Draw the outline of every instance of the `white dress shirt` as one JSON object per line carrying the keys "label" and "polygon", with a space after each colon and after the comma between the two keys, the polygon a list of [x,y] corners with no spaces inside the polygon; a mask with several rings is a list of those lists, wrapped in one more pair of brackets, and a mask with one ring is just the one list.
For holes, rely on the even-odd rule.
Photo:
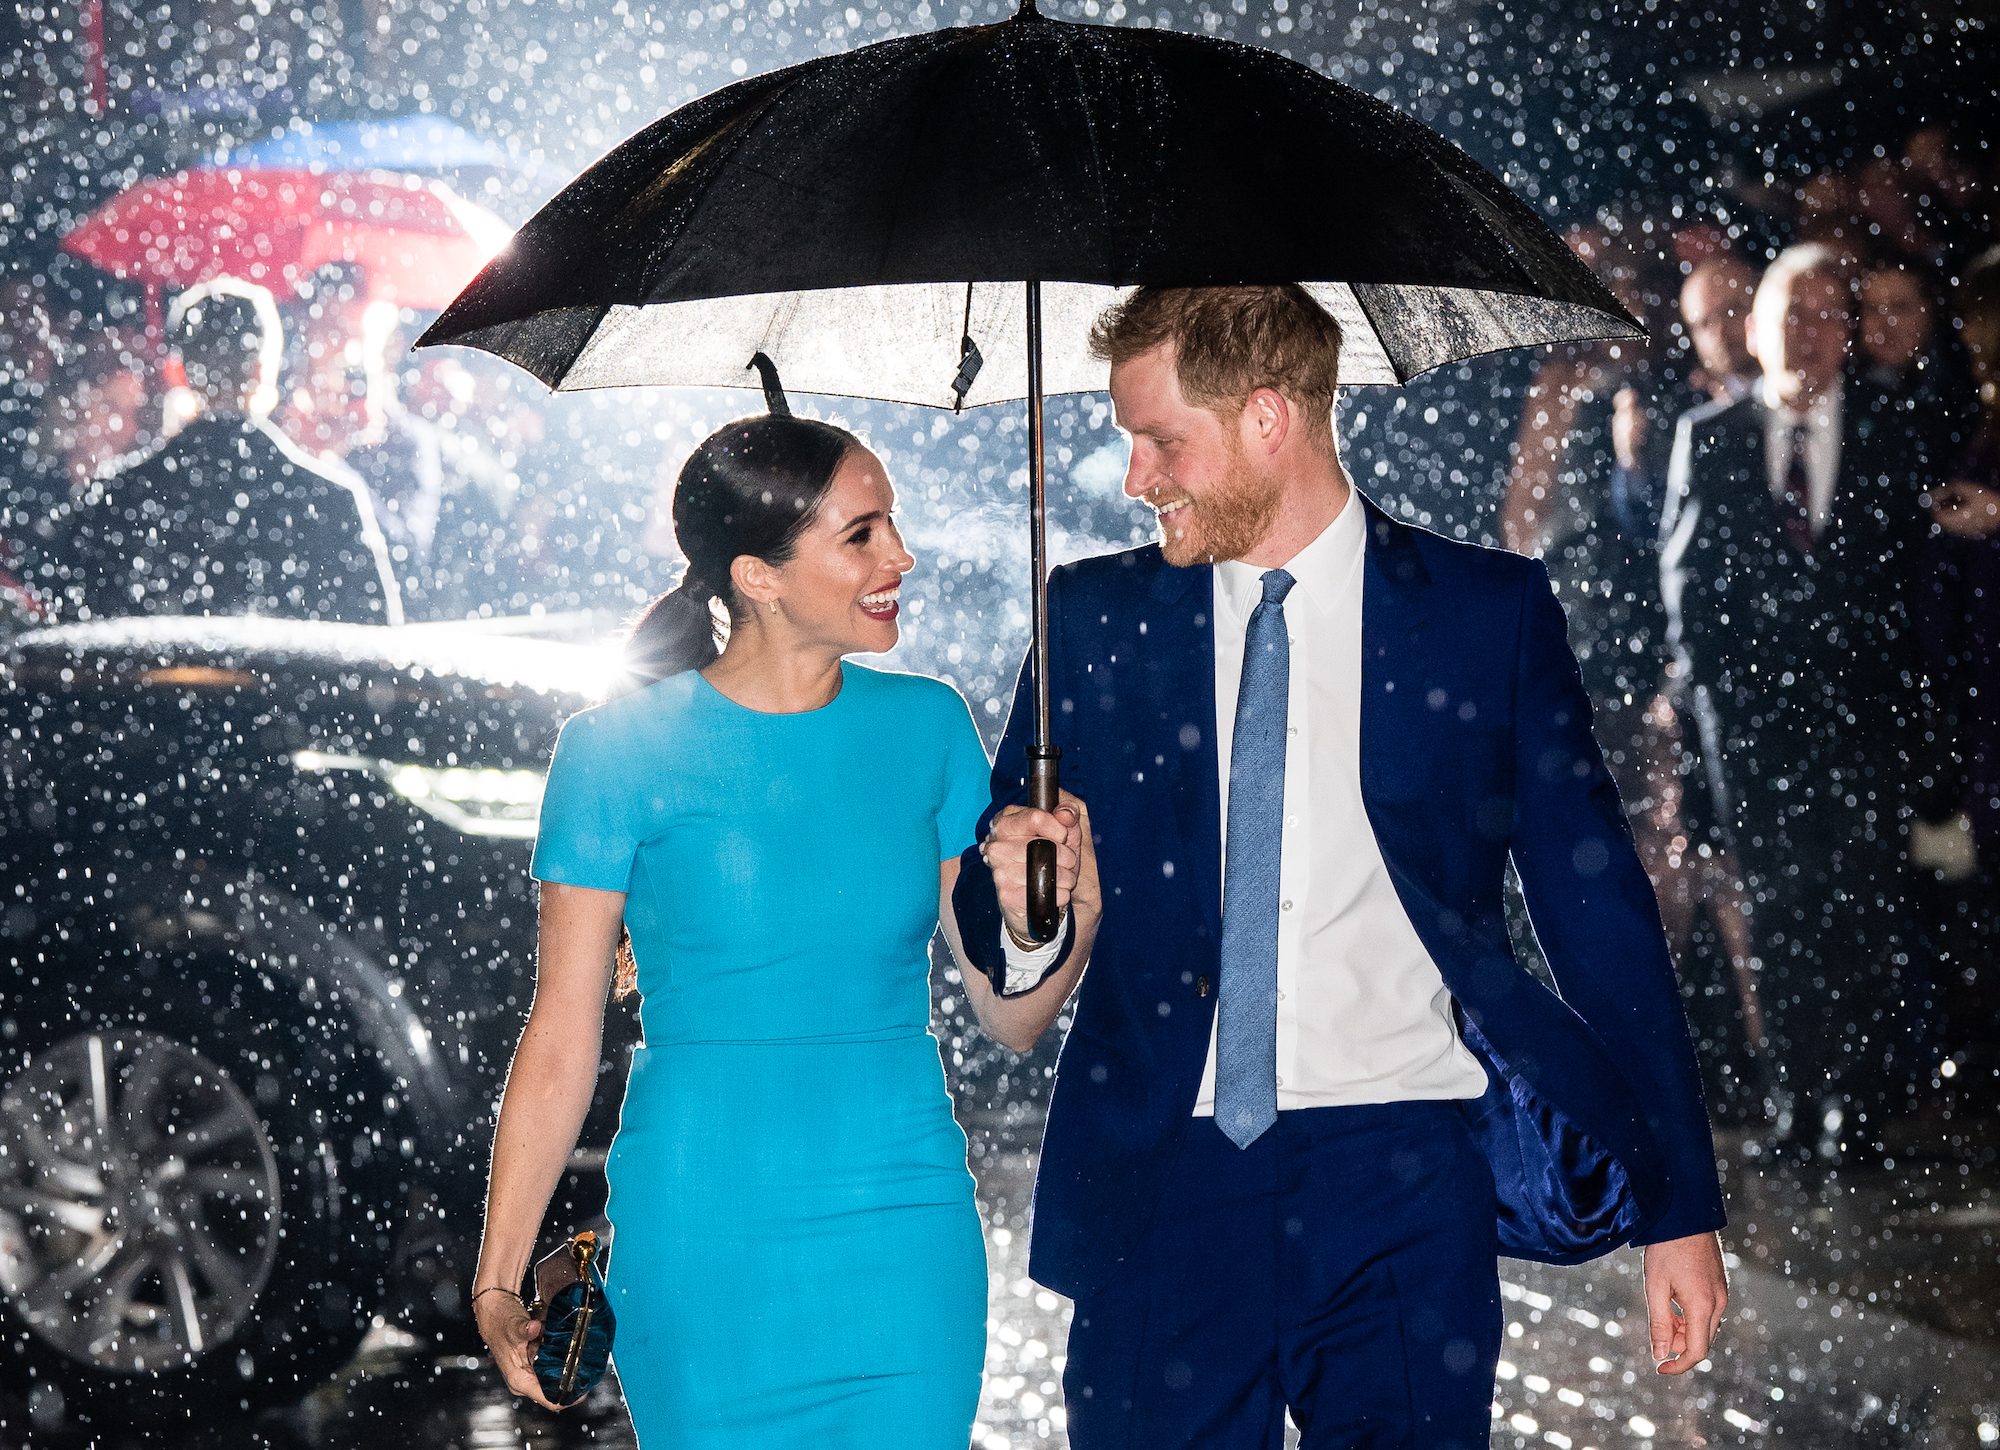
{"label": "white dress shirt", "polygon": [[[1459,1039],[1451,1014],[1449,993],[1397,896],[1363,805],[1360,786],[1361,642],[1365,511],[1352,495],[1335,520],[1285,567],[1297,582],[1283,605],[1292,638],[1285,779],[1285,830],[1280,869],[1276,1085],[1278,1109],[1481,1096],[1489,1087],[1485,1071]],[[1216,737],[1225,869],[1230,754],[1248,619],[1262,597],[1262,568],[1230,561],[1214,567]],[[1002,929],[1010,992],[1032,985],[1053,962],[1063,936],[1033,953],[1016,948]],[[1213,1030],[1195,1115],[1212,1117],[1216,1062]]]}
{"label": "white dress shirt", "polygon": [[1806,464],[1812,533],[1817,536],[1823,533],[1831,513],[1841,457],[1844,401],[1840,385],[1816,397],[1802,413],[1775,403],[1767,383],[1760,395],[1766,406],[1765,438],[1768,479],[1773,498],[1782,501],[1792,457],[1795,429],[1806,428]]}
{"label": "white dress shirt", "polygon": [[[1323,1106],[1478,1097],[1488,1089],[1486,1071],[1460,1041],[1450,1011],[1450,995],[1397,896],[1363,804],[1360,782],[1362,607],[1366,526],[1364,509],[1352,494],[1337,518],[1283,568],[1297,580],[1283,606],[1291,639],[1278,949],[1277,1102],[1280,1111]],[[1261,599],[1263,568],[1234,561],[1215,566],[1215,685],[1223,857],[1226,864],[1230,752],[1248,621]],[[1195,1115],[1212,1115],[1216,1064],[1213,1030]]]}

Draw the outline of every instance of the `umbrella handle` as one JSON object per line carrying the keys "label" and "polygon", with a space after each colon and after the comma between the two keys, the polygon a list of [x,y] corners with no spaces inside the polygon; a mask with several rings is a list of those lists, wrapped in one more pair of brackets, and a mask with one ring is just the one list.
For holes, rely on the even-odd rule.
{"label": "umbrella handle", "polygon": [[[1062,919],[1058,899],[1056,843],[1043,838],[1029,842],[1027,857],[1027,934],[1038,944],[1052,940]],[[1060,746],[1031,746],[1028,750],[1028,803],[1032,809],[1054,813],[1060,801]]]}

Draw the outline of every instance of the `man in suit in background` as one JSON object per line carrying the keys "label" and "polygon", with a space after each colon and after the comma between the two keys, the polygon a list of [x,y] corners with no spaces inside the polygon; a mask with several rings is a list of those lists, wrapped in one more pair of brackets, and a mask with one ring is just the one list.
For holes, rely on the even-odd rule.
{"label": "man in suit in background", "polygon": [[1850,281],[1835,254],[1804,244],[1780,254],[1758,288],[1751,322],[1763,376],[1752,391],[1686,415],[1678,429],[1662,523],[1662,583],[1678,693],[1698,726],[1699,787],[1687,793],[1689,839],[1703,854],[1732,846],[1748,877],[1774,1046],[1793,1090],[1814,1106],[1825,1152],[1875,1141],[1885,1110],[1903,1106],[1924,1062],[1912,1062],[1930,991],[1913,938],[1906,865],[1905,789],[1922,771],[1923,657],[1907,611],[1912,568],[1928,527],[1921,500],[1960,445],[1957,426],[1908,398],[1863,385],[1849,369],[1856,314]]}
{"label": "man in suit in background", "polygon": [[324,472],[269,424],[282,352],[281,324],[270,292],[254,284],[224,277],[181,294],[169,312],[168,337],[185,375],[192,420],[169,439],[89,488],[68,519],[60,591],[72,617],[99,618],[138,614],[240,614],[400,625],[401,601],[383,536],[361,481]]}
{"label": "man in suit in background", "polygon": [[[1702,1360],[1723,1313],[1722,1214],[1707,1118],[1658,914],[1598,747],[1562,613],[1539,562],[1448,540],[1392,520],[1354,490],[1338,460],[1333,423],[1339,327],[1300,287],[1141,289],[1098,323],[1118,425],[1133,441],[1126,491],[1159,511],[1162,543],[1060,568],[1048,586],[1052,719],[1067,781],[1090,811],[1045,815],[1020,806],[1032,713],[1026,673],[996,762],[990,828],[963,860],[952,924],[971,990],[1041,1004],[1008,1045],[1029,1047],[1083,976],[1050,1107],[1035,1198],[1031,1274],[1076,1300],[1065,1378],[1069,1435],[1078,1449],[1279,1450],[1288,1408],[1309,1446],[1485,1447],[1501,1328],[1497,1254],[1571,1263],[1644,1242],[1652,1348],[1669,1374]],[[1069,958],[1068,926],[1041,949],[1025,938],[1025,853],[1033,835],[1066,841],[1065,864],[1087,856],[1091,831],[1103,914],[1088,964]],[[1510,955],[1502,889],[1511,855],[1563,998],[1535,982]]]}

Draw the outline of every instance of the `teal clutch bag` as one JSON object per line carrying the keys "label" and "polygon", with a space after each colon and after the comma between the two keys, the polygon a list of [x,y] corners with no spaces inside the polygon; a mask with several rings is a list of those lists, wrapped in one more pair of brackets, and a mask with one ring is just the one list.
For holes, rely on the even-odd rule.
{"label": "teal clutch bag", "polygon": [[533,1368],[545,1396],[558,1408],[567,1408],[584,1398],[601,1379],[609,1364],[616,1322],[598,1265],[599,1245],[595,1232],[581,1232],[534,1267],[536,1301],[529,1306],[529,1315],[544,1324]]}

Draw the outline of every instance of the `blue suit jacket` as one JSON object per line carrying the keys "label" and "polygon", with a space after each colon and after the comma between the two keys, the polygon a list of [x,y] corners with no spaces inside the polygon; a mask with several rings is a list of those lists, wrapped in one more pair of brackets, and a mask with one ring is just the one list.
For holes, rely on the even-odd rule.
{"label": "blue suit jacket", "polygon": [[[1490,1091],[1463,1106],[1494,1167],[1503,1253],[1552,1262],[1580,1262],[1621,1246],[1716,1230],[1724,1221],[1698,1073],[1654,897],[1590,728],[1590,706],[1567,643],[1565,619],[1540,563],[1401,525],[1363,499],[1368,515],[1363,614],[1362,798],[1407,915],[1451,990],[1464,1039],[1489,1069]],[[1151,546],[1059,568],[1049,584],[1052,729],[1067,786],[1089,803],[1106,908],[1052,1092],[1036,1190],[1031,1270],[1037,1281],[1075,1297],[1105,1285],[1147,1224],[1188,1127],[1210,1041],[1218,960],[1221,868],[1210,567],[1174,568]],[[1002,952],[992,881],[975,849],[965,854],[954,904],[969,954],[989,975]],[[1503,912],[1503,880],[1510,853],[1560,997],[1513,959]],[[994,810],[1022,799],[1032,718],[1025,676],[994,768]]]}

